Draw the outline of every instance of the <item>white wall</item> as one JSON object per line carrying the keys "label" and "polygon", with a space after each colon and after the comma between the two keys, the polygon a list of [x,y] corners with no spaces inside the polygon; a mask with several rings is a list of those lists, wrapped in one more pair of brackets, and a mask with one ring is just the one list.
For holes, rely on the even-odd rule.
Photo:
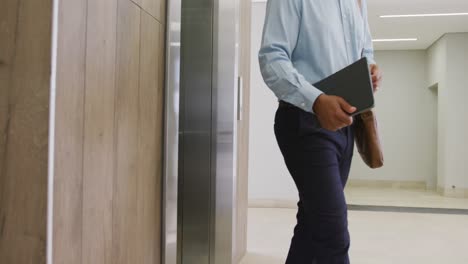
{"label": "white wall", "polygon": [[258,51],[260,47],[261,37],[265,13],[265,3],[254,3],[252,6],[252,25],[251,78],[250,119],[249,172],[249,200],[267,199],[282,200],[295,200],[297,195],[295,186],[284,164],[283,158],[277,145],[273,129],[274,117],[278,104],[275,96],[264,83],[260,73],[259,64],[257,58]]}
{"label": "white wall", "polygon": [[[381,91],[376,95],[377,109],[384,142],[386,161],[385,169],[372,171],[365,166],[356,153],[350,179],[409,181],[428,181],[434,185],[436,174],[436,142],[435,126],[436,116],[434,111],[435,103],[434,94],[428,89],[427,78],[426,56],[425,51],[386,51],[376,53],[376,58],[383,70],[385,81]],[[249,200],[286,200],[291,201],[297,199],[296,189],[285,165],[274,136],[273,129],[274,115],[277,108],[277,101],[274,95],[266,86],[261,77],[256,54],[259,50],[265,10],[264,3],[254,3],[252,10],[252,59],[250,128]]]}
{"label": "white wall", "polygon": [[447,43],[445,38],[442,38],[432,45],[427,51],[427,64],[428,78],[427,86],[430,87],[436,85],[438,95],[436,99],[438,120],[437,133],[437,186],[440,187],[445,186],[445,169],[446,165],[445,158],[446,160],[445,139],[445,129],[446,127],[444,118],[447,101],[447,86],[446,82],[447,68]]}
{"label": "white wall", "polygon": [[450,34],[446,35],[448,43],[447,55],[447,89],[448,93],[447,126],[446,145],[447,143],[447,159],[445,187],[450,188],[452,187],[466,189],[468,188],[468,94],[468,33],[462,34]]}
{"label": "white wall", "polygon": [[[446,195],[461,196],[468,194],[468,146],[467,142],[468,128],[467,102],[468,94],[468,33],[445,34],[428,52],[433,60],[429,60],[430,67],[428,67],[438,74],[432,82],[438,82],[443,84],[439,86],[439,146],[441,149],[439,153],[439,162],[440,166],[439,170],[441,181],[438,186]],[[437,60],[442,60],[441,64],[446,66],[444,70],[437,70]]]}

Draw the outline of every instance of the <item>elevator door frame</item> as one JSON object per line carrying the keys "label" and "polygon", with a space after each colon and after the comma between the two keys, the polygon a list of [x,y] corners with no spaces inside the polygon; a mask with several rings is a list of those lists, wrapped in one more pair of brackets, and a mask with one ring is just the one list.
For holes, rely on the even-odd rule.
{"label": "elevator door frame", "polygon": [[225,0],[168,0],[166,76],[165,164],[164,169],[163,263],[169,264],[202,263],[232,263],[233,253],[233,225],[235,193],[234,189],[236,168],[235,164],[236,150],[235,146],[237,111],[237,59],[236,45],[238,38],[238,32],[236,28],[236,6],[239,1]]}

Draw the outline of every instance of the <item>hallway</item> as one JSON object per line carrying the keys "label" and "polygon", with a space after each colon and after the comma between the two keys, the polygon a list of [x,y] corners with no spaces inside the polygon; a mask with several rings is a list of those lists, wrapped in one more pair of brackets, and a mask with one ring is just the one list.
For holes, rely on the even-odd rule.
{"label": "hallway", "polygon": [[[438,264],[442,263],[453,264],[459,264],[468,263],[468,253],[465,248],[468,241],[468,215],[419,214],[358,211],[349,211],[349,223],[352,242],[350,254],[352,263],[357,264]],[[240,264],[283,264],[287,253],[292,232],[295,222],[295,209],[249,208],[248,254]]]}

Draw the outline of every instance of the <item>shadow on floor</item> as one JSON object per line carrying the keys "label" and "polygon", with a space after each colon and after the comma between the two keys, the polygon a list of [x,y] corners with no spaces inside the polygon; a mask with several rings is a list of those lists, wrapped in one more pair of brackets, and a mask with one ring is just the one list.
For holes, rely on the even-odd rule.
{"label": "shadow on floor", "polygon": [[241,262],[240,264],[284,264],[286,260],[277,257],[261,255],[262,254],[248,252],[247,254]]}

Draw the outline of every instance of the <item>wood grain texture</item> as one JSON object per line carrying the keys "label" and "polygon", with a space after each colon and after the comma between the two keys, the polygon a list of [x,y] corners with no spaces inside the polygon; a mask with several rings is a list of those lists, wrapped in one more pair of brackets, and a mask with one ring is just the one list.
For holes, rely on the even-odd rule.
{"label": "wood grain texture", "polygon": [[138,6],[141,7],[142,5],[142,1],[144,0],[127,0],[133,2],[134,3]]}
{"label": "wood grain texture", "polygon": [[137,263],[139,242],[137,220],[137,186],[140,179],[137,166],[138,158],[139,84],[140,9],[129,0],[119,0],[119,6],[117,30],[117,58],[116,133],[116,167],[114,185],[113,216],[113,249],[114,255],[113,264]]}
{"label": "wood grain texture", "polygon": [[165,0],[140,0],[142,9],[151,15],[158,21],[162,24],[166,23],[165,22],[166,2]]}
{"label": "wood grain texture", "polygon": [[139,117],[138,154],[138,172],[139,177],[138,186],[138,222],[137,226],[139,241],[138,263],[147,264],[159,263],[161,257],[161,219],[162,211],[161,207],[162,201],[162,146],[163,124],[163,84],[164,54],[163,43],[164,37],[162,27],[154,18],[145,12],[141,12],[141,40],[140,63]]}
{"label": "wood grain texture", "polygon": [[[163,115],[164,27],[150,14],[128,0],[107,1],[95,0],[64,0],[60,2],[57,60],[56,123],[55,138],[53,256],[54,263],[77,264],[160,263],[162,149]],[[0,264],[38,264],[45,263],[48,133],[52,0],[4,0],[0,12]]]}
{"label": "wood grain texture", "polygon": [[83,217],[82,213],[83,201],[83,146],[85,75],[86,29],[87,0],[63,0],[59,6],[59,23],[57,59],[55,143],[54,182],[54,220],[53,239],[54,243],[53,258],[55,264],[82,264],[82,235]]}
{"label": "wood grain texture", "polygon": [[243,78],[243,111],[242,120],[238,122],[238,144],[237,191],[237,224],[236,228],[237,232],[236,243],[235,261],[240,262],[247,250],[247,230],[248,198],[248,185],[249,135],[249,123],[250,101],[250,60],[251,56],[250,52],[251,30],[251,0],[241,0],[240,5],[240,16],[243,18],[240,22],[240,48],[239,73]]}
{"label": "wood grain texture", "polygon": [[5,187],[6,172],[5,171],[7,132],[9,129],[9,118],[10,114],[9,101],[9,92],[11,84],[11,77],[13,66],[13,60],[16,48],[15,45],[16,36],[15,34],[17,26],[18,0],[4,0],[2,8],[0,11],[0,34],[0,238],[3,230],[2,226],[5,216],[2,211],[3,205],[2,201],[3,197],[3,191]]}
{"label": "wood grain texture", "polygon": [[[1,51],[2,68],[6,67],[6,71],[2,70],[2,82],[6,81],[6,85],[2,84],[2,91],[8,88],[8,102],[2,101],[2,109],[7,103],[6,125],[3,120],[3,137],[4,145],[2,173],[2,185],[3,189],[0,207],[0,257],[1,263],[27,264],[32,263],[45,263],[46,216],[47,186],[48,124],[49,87],[50,81],[51,8],[52,0],[46,0],[38,1],[32,0],[6,2],[6,9],[1,11],[2,47],[6,49]],[[2,52],[12,52],[7,54]]]}
{"label": "wood grain texture", "polygon": [[96,263],[103,264],[114,264],[112,253],[113,238],[112,234],[113,222],[113,196],[115,144],[114,126],[115,68],[117,9],[117,1],[88,0],[87,17],[87,25],[85,97],[83,178],[83,205],[82,262],[92,264]]}

